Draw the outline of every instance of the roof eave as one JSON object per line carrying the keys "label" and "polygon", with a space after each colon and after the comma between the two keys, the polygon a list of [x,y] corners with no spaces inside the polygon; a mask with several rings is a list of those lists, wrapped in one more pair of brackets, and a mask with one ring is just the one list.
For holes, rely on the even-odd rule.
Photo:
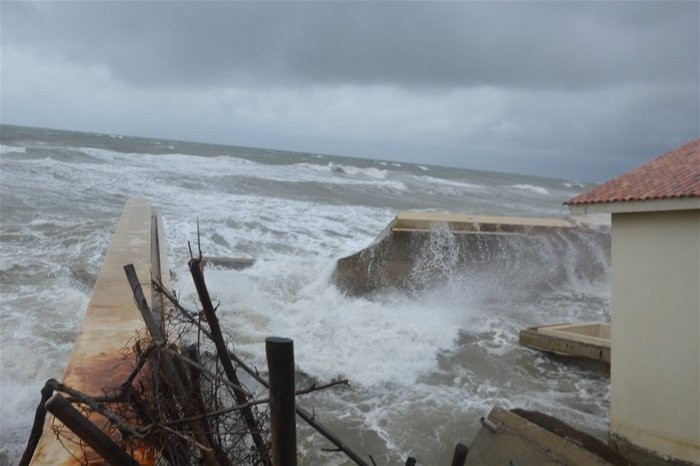
{"label": "roof eave", "polygon": [[633,213],[686,210],[700,210],[700,197],[690,197],[688,198],[660,199],[640,201],[624,201],[601,203],[577,204],[568,204],[571,213],[577,215],[599,213],[608,213],[612,214],[619,213]]}

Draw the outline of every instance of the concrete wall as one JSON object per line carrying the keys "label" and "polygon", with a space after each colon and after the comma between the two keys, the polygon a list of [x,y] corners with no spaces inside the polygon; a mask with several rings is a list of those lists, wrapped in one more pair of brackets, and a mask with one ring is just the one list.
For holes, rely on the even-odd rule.
{"label": "concrete wall", "polygon": [[[474,273],[491,273],[502,277],[507,283],[506,270],[520,280],[529,275],[536,264],[544,264],[539,268],[550,271],[550,280],[561,280],[567,277],[566,262],[576,262],[576,272],[587,277],[598,276],[608,270],[609,232],[607,226],[580,224],[572,220],[482,216],[420,212],[401,212],[370,246],[357,253],[339,260],[333,277],[336,284],[343,291],[352,294],[361,294],[384,288],[394,288],[411,291],[443,283],[455,275]],[[525,268],[521,274],[518,270],[519,266]]]}
{"label": "concrete wall", "polygon": [[612,291],[611,432],[613,441],[617,438],[660,454],[700,464],[700,210],[640,213],[612,213]]}

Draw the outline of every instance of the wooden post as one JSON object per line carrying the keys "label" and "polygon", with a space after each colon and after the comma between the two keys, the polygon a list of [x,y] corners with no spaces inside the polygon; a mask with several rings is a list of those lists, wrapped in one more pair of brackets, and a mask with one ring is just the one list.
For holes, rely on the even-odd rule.
{"label": "wooden post", "polygon": [[[189,267],[211,334],[212,338],[217,350],[217,354],[228,380],[239,387],[243,387],[238,378],[222,333],[218,319],[205,282],[200,259],[190,259]],[[241,410],[241,414],[250,433],[262,464],[269,465],[270,461],[266,445],[259,431],[257,421],[251,409],[248,407]],[[245,404],[248,400],[248,394],[241,389],[234,389],[234,396],[238,404]]]}
{"label": "wooden post", "polygon": [[[315,415],[297,405],[296,408],[296,414],[304,420],[307,424],[313,428],[336,446],[337,450],[344,453],[359,466],[369,466],[368,462],[364,460],[361,456],[344,443],[339,437],[315,419]],[[259,375],[258,371],[249,366],[239,357],[234,353],[229,351],[230,358],[241,368],[264,387],[269,389],[269,382]],[[211,333],[204,328],[205,335],[211,338]],[[197,323],[189,316],[185,315],[193,323]]]}
{"label": "wooden post", "polygon": [[156,345],[162,345],[164,342],[164,337],[161,331],[161,327],[156,321],[149,307],[133,264],[126,264],[123,268],[131,288],[138,308],[146,325],[148,331]]}
{"label": "wooden post", "polygon": [[[335,434],[316,419],[314,414],[297,405],[296,410],[297,415],[303,419],[308,425],[312,427],[332,443],[337,449],[337,451],[344,453],[359,466],[369,466],[370,464],[348,446]],[[228,353],[230,358],[251,377],[265,387],[269,389],[269,384],[267,380],[260,376],[257,370],[247,365],[246,362],[239,357],[234,352],[230,351]],[[185,311],[182,315],[194,325],[199,325],[198,321]],[[213,340],[211,332],[202,327],[200,327],[207,337]],[[181,308],[173,297],[169,295],[169,300]]]}
{"label": "wooden post", "polygon": [[[195,412],[203,413],[207,413],[207,408],[204,402],[201,390],[200,380],[201,376],[199,369],[192,366],[188,366],[189,377],[192,388],[192,401],[195,406]],[[206,433],[207,442],[214,450],[217,460],[221,466],[230,466],[229,460],[219,444],[214,439],[211,432],[207,428]],[[199,362],[197,346],[193,344],[185,348],[185,353],[188,358],[195,362]],[[181,359],[175,359],[176,365],[182,364]],[[202,419],[201,424],[208,427],[207,422]],[[183,371],[186,370],[183,366]]]}
{"label": "wooden post", "polygon": [[[127,264],[123,268],[133,292],[135,301],[153,341],[159,347],[165,343],[165,338],[148,305],[133,264]],[[164,379],[173,390],[176,396],[176,401],[188,415],[196,414],[189,403],[190,399],[186,384],[178,370],[171,356],[166,353],[161,353],[160,360],[165,375]],[[205,464],[211,466],[219,466],[219,462],[212,452],[214,450],[213,445],[209,444],[208,429],[205,419],[192,422],[192,431],[199,442],[207,448],[201,450]]]}
{"label": "wooden post", "polygon": [[87,443],[94,451],[110,464],[115,465],[129,465],[138,466],[138,463],[101,431],[59,394],[55,393],[45,404],[46,409],[53,414],[74,433],[81,439]]}
{"label": "wooden post", "polygon": [[468,452],[468,447],[461,443],[457,443],[454,453],[452,461],[451,466],[464,466],[467,458]]}
{"label": "wooden post", "polygon": [[266,352],[269,375],[270,407],[271,438],[272,446],[272,460],[274,466],[297,466],[296,436],[295,395],[295,375],[293,341],[287,338],[269,337],[266,341]]}

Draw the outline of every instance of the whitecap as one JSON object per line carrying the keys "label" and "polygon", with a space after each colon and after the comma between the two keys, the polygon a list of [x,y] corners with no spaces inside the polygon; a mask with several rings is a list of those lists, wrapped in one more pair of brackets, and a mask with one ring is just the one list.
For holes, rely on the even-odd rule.
{"label": "whitecap", "polygon": [[529,191],[537,194],[548,195],[550,194],[548,190],[544,187],[527,184],[514,184],[516,185],[511,185],[510,187],[521,190]]}
{"label": "whitecap", "polygon": [[484,190],[487,188],[485,186],[467,182],[434,177],[425,175],[418,177],[418,180],[429,183],[438,185],[447,186],[466,189],[469,190]]}
{"label": "whitecap", "polygon": [[27,149],[26,147],[20,146],[0,145],[0,154],[9,154],[13,153],[22,154],[26,153]]}

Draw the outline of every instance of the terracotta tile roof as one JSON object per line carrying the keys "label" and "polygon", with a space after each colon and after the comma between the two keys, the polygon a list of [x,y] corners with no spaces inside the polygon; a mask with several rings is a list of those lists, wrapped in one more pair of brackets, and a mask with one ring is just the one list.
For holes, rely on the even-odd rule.
{"label": "terracotta tile roof", "polygon": [[621,202],[700,197],[700,138],[684,145],[609,181],[581,194],[567,202],[568,205],[577,205]]}

